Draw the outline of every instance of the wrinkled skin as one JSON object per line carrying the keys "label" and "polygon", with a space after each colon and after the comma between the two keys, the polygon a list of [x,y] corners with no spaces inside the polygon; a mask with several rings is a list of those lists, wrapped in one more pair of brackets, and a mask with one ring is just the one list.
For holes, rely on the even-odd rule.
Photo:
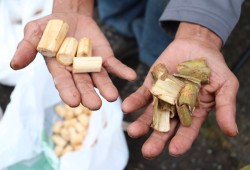
{"label": "wrinkled skin", "polygon": [[93,110],[99,109],[101,105],[101,100],[93,88],[97,87],[104,98],[110,102],[115,101],[118,97],[118,92],[116,88],[109,77],[108,73],[114,74],[123,79],[126,79],[130,81],[136,79],[136,73],[130,68],[121,63],[120,61],[115,58],[112,50],[108,42],[94,20],[90,17],[73,13],[56,13],[31,22],[26,25],[24,32],[24,38],[19,44],[11,62],[11,67],[16,70],[23,68],[31,63],[35,58],[37,53],[36,48],[38,44],[46,25],[49,20],[54,18],[58,19],[62,19],[69,24],[70,28],[68,36],[72,36],[79,40],[81,37],[88,37],[92,40],[93,46],[93,56],[102,56],[103,60],[103,66],[100,73],[82,74],[72,74],[72,68],[68,66],[64,66],[58,63],[55,58],[44,57],[48,68],[54,80],[57,89],[63,101],[71,106],[76,106],[81,103],[87,107]]}
{"label": "wrinkled skin", "polygon": [[[237,126],[235,121],[236,107],[236,96],[239,84],[237,79],[229,69],[224,60],[224,58],[218,49],[203,42],[189,38],[185,38],[181,39],[175,39],[160,56],[151,68],[153,68],[156,63],[164,63],[167,67],[171,74],[175,72],[177,64],[187,60],[203,57],[205,58],[208,66],[211,70],[210,80],[208,84],[202,86],[199,96],[200,100],[200,108],[196,109],[192,116],[192,123],[190,127],[185,127],[179,124],[179,120],[175,119],[171,120],[170,131],[167,133],[162,133],[155,131],[152,132],[150,136],[144,144],[142,148],[142,153],[144,157],[151,159],[159,155],[168,143],[169,153],[174,156],[177,156],[182,154],[189,150],[192,144],[197,137],[202,124],[211,110],[215,107],[216,111],[216,118],[219,126],[224,133],[230,136],[234,136],[238,134]],[[142,86],[134,93],[124,100],[122,107],[125,113],[132,112],[139,109],[139,108],[146,107],[145,112],[134,122],[128,127],[128,134],[134,138],[139,137],[148,133],[152,122],[153,109],[151,104],[152,100],[152,96],[149,91],[152,85],[152,78],[149,72]]]}

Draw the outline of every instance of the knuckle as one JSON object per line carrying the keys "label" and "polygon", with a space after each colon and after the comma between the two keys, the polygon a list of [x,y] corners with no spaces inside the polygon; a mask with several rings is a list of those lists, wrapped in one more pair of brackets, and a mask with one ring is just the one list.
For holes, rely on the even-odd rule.
{"label": "knuckle", "polygon": [[235,86],[237,89],[238,89],[240,85],[239,81],[235,75],[233,75],[233,79],[232,82]]}
{"label": "knuckle", "polygon": [[42,35],[42,31],[39,24],[35,21],[30,21],[32,22],[29,22],[25,25],[24,30],[24,34],[29,37],[32,38],[38,37],[39,39]]}
{"label": "knuckle", "polygon": [[35,29],[33,28],[36,27],[37,23],[36,25],[34,21],[31,21],[27,23],[24,28],[24,32],[26,32],[31,29]]}

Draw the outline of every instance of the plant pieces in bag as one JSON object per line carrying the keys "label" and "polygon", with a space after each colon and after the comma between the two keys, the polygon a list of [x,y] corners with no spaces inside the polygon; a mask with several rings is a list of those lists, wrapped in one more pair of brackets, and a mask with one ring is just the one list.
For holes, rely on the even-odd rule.
{"label": "plant pieces in bag", "polygon": [[88,128],[91,114],[92,114],[92,111],[80,104],[78,107],[73,108],[65,104],[59,104],[55,106],[55,111],[61,118],[61,120],[56,121],[53,126],[52,129],[53,134],[52,135],[52,140],[54,144],[54,151],[57,156],[60,157],[69,152],[71,152],[79,150],[82,148],[84,139],[87,133]]}

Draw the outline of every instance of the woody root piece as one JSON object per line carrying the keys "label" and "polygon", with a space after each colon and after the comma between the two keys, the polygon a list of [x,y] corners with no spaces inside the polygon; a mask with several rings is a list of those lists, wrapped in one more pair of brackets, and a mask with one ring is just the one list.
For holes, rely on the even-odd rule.
{"label": "woody root piece", "polygon": [[177,67],[178,72],[172,75],[170,75],[165,65],[163,64],[159,64],[154,67],[151,73],[154,81],[153,85],[150,91],[154,97],[153,104],[154,111],[153,118],[152,128],[158,131],[163,132],[168,132],[170,129],[170,119],[176,116],[177,114],[180,121],[183,126],[190,126],[192,121],[192,114],[195,109],[199,104],[198,94],[202,83],[208,83],[209,81],[210,69],[208,68],[204,59],[200,57],[200,59],[186,61],[182,63],[180,63]]}

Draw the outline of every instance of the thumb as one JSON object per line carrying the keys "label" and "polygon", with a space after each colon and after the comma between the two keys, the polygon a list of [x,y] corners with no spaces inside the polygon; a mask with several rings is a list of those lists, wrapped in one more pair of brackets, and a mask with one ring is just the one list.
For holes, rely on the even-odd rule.
{"label": "thumb", "polygon": [[38,22],[34,21],[27,24],[24,29],[24,37],[20,42],[12,59],[10,65],[12,69],[16,70],[21,69],[25,67],[31,63],[34,59],[37,53],[37,52],[36,48],[39,42],[43,32],[42,31],[40,26]]}
{"label": "thumb", "polygon": [[215,97],[216,105],[216,117],[218,124],[223,132],[229,136],[234,136],[238,135],[238,130],[235,118],[236,114],[236,97],[239,85],[239,83],[236,77],[235,77],[232,72],[226,81],[225,81],[221,87],[217,92]]}

